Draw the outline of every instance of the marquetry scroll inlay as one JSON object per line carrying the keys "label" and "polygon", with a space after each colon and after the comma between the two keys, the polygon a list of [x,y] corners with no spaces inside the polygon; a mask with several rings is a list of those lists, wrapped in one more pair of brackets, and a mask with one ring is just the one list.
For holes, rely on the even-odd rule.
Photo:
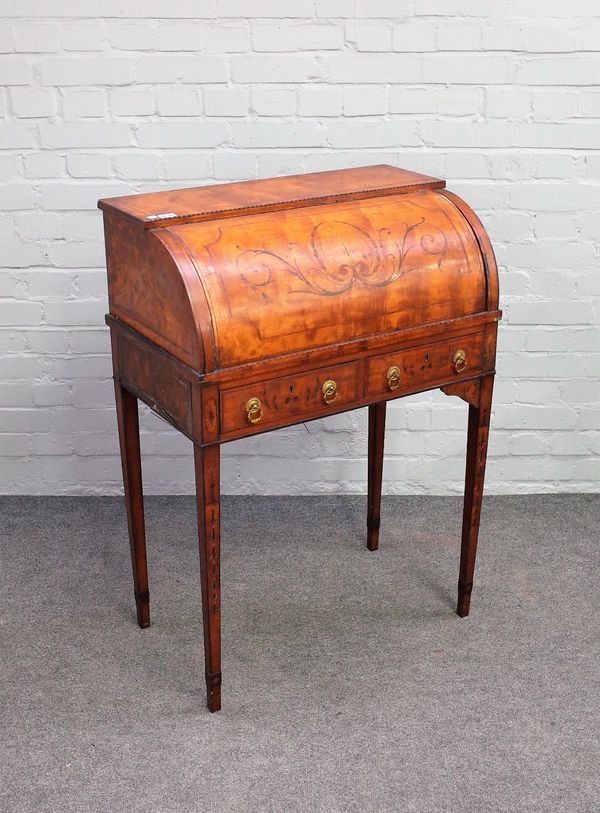
{"label": "marquetry scroll inlay", "polygon": [[285,254],[262,248],[242,249],[237,259],[237,267],[241,280],[252,288],[261,288],[270,284],[276,271],[282,269],[300,280],[304,286],[300,291],[325,296],[338,296],[358,284],[367,287],[384,287],[391,284],[410,268],[411,254],[416,251],[437,257],[439,266],[447,251],[447,238],[440,229],[427,223],[424,216],[415,222],[400,229],[382,226],[374,235],[354,224],[342,221],[322,221],[312,229],[309,244],[303,245],[289,242]]}

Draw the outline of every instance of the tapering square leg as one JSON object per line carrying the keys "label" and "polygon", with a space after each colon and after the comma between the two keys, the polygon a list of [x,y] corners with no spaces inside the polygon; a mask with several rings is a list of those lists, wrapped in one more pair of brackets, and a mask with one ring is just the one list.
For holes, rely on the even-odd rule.
{"label": "tapering square leg", "polygon": [[460,568],[458,586],[457,614],[464,618],[469,612],[477,547],[484,482],[493,387],[493,374],[481,378],[480,383],[479,406],[469,406],[466,468]]}
{"label": "tapering square leg", "polygon": [[380,514],[385,427],[386,407],[386,402],[380,402],[369,406],[368,462],[368,501],[367,524],[367,547],[372,551],[377,550],[379,542]]}
{"label": "tapering square leg", "polygon": [[143,497],[139,431],[138,407],[137,398],[115,380],[115,396],[126,507],[136,606],[138,624],[143,629],[150,625],[149,599]]}
{"label": "tapering square leg", "polygon": [[207,706],[212,713],[221,709],[220,575],[220,447],[216,445],[204,447],[194,444],[194,451],[198,523],[199,547],[206,682],[207,690]]}

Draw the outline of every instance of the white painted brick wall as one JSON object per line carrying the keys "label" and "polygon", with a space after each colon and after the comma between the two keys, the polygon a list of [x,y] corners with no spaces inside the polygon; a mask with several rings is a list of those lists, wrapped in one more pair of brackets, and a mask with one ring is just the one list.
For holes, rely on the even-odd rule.
{"label": "white painted brick wall", "polygon": [[[105,278],[99,197],[181,186],[385,162],[441,176],[478,211],[494,239],[500,266],[503,308],[488,482],[489,493],[600,490],[600,271],[598,261],[600,190],[600,8],[597,0],[295,0],[103,0],[0,0],[0,209],[0,431],[0,491],[7,493],[116,493],[121,489],[105,309]],[[366,414],[364,410],[224,446],[224,492],[282,493],[364,492],[366,480]],[[389,406],[385,487],[389,493],[458,493],[463,487],[466,405],[436,393],[407,398]],[[181,493],[193,490],[190,444],[144,408],[142,418],[145,480],[149,492]]]}

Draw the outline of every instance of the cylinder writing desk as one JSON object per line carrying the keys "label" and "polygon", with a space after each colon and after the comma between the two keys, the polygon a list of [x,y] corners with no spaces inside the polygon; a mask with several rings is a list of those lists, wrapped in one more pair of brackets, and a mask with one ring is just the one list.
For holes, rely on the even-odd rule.
{"label": "cylinder writing desk", "polygon": [[376,551],[378,543],[386,401],[435,387],[468,401],[467,463],[457,613],[468,615],[479,526],[499,317],[497,271],[490,241],[473,211],[438,179],[387,166],[370,167],[103,200],[110,311],[107,320],[111,334],[118,422],[138,623],[142,628],[150,624],[137,402],[138,398],[192,440],[195,460],[207,703],[212,712],[221,705],[220,602],[220,443],[367,405],[369,405],[367,547]]}

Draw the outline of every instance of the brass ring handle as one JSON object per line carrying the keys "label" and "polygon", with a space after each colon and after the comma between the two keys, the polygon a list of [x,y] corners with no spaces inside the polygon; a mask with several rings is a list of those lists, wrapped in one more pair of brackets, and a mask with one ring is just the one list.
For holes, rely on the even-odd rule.
{"label": "brass ring handle", "polygon": [[261,401],[258,398],[254,397],[247,400],[245,407],[247,419],[250,424],[257,424],[263,418]]}
{"label": "brass ring handle", "polygon": [[394,365],[389,368],[386,373],[387,386],[390,391],[394,391],[398,389],[400,385],[400,370],[398,366]]}
{"label": "brass ring handle", "polygon": [[330,379],[324,382],[321,389],[324,403],[328,405],[332,403],[336,400],[337,394],[337,385],[335,381]]}
{"label": "brass ring handle", "polygon": [[466,353],[463,349],[458,349],[454,355],[452,361],[453,367],[456,373],[462,373],[466,369],[467,365]]}

